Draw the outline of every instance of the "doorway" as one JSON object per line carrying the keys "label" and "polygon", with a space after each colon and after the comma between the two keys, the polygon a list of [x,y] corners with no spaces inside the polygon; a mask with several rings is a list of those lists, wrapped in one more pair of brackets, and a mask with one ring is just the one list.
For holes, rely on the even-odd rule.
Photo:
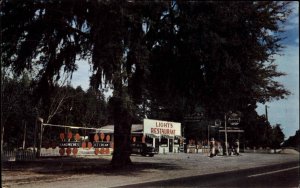
{"label": "doorway", "polygon": [[173,139],[169,139],[169,152],[172,153],[173,151]]}

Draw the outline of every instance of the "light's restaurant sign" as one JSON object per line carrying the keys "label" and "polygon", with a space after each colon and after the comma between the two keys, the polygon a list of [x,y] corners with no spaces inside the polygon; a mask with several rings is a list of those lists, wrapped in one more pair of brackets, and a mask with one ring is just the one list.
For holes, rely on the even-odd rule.
{"label": "light's restaurant sign", "polygon": [[164,121],[148,119],[144,119],[144,134],[153,134],[157,136],[164,135],[174,136],[177,135],[181,136],[181,123]]}

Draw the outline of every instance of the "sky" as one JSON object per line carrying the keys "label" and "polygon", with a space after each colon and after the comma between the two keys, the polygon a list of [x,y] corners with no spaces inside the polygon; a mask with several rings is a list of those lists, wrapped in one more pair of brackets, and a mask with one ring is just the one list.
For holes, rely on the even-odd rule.
{"label": "sky", "polygon": [[268,119],[271,125],[280,124],[286,137],[286,139],[290,136],[295,135],[296,130],[299,130],[299,2],[295,0],[292,4],[293,11],[285,25],[285,32],[282,37],[288,37],[282,41],[282,44],[287,47],[282,51],[283,56],[275,55],[275,62],[278,66],[278,71],[286,73],[288,75],[275,79],[285,86],[291,93],[291,95],[287,97],[287,99],[276,101],[274,101],[267,103],[264,105],[260,104],[256,110],[259,115],[265,114],[265,105],[268,106],[267,110],[268,112]]}
{"label": "sky", "polygon": [[[268,119],[271,125],[280,124],[286,139],[290,136],[295,135],[296,130],[299,130],[299,2],[294,0],[291,4],[292,12],[284,26],[285,32],[281,35],[286,38],[281,42],[285,47],[281,53],[282,55],[275,55],[275,62],[278,66],[277,69],[279,72],[283,72],[288,75],[275,79],[278,81],[287,89],[292,93],[285,99],[277,101],[276,100],[265,104],[259,104],[256,110],[259,115],[265,114],[265,105],[267,105]],[[90,66],[87,62],[83,61],[78,61],[78,70],[73,73],[72,84],[74,87],[81,86],[84,90],[88,89],[89,85],[89,78],[91,75]]]}

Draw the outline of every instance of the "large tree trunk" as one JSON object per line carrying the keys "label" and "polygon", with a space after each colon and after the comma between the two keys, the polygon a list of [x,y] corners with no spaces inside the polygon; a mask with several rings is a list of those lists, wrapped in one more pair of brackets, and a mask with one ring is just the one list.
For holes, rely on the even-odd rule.
{"label": "large tree trunk", "polygon": [[1,160],[2,158],[4,153],[3,149],[4,151],[4,137],[5,129],[5,125],[7,121],[5,120],[8,120],[4,117],[3,116],[2,111],[1,114]]}
{"label": "large tree trunk", "polygon": [[4,122],[1,122],[1,157],[3,157],[3,150],[4,148],[3,149],[4,137],[4,130],[5,132]]}
{"label": "large tree trunk", "polygon": [[114,150],[112,159],[111,164],[115,167],[121,167],[132,164],[131,163],[130,154],[130,138],[132,121],[132,117],[130,111],[130,109],[128,109],[128,105],[124,104],[124,101],[120,98],[115,97],[110,100],[112,100],[114,121]]}

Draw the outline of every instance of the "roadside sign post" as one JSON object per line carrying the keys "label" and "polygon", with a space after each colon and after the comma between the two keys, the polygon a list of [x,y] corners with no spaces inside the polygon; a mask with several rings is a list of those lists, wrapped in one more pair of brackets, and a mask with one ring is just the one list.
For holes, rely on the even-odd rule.
{"label": "roadside sign post", "polygon": [[[233,114],[230,110],[228,113],[228,123],[233,126],[237,126],[240,122],[240,116],[241,118],[240,112],[234,113]],[[225,144],[226,152],[226,156],[228,156],[228,148],[227,133],[227,114],[226,112],[224,116],[225,120],[224,118],[225,131],[224,129],[225,135]]]}
{"label": "roadside sign post", "polygon": [[213,125],[210,125],[210,124],[209,122],[207,127],[208,131],[208,140],[207,138],[208,142],[208,147],[209,149],[210,137],[210,128],[213,128],[217,126]]}
{"label": "roadside sign post", "polygon": [[225,152],[227,157],[228,155],[228,149],[227,136],[227,123],[226,114],[225,112],[225,118],[224,116],[225,119],[224,120],[225,124],[224,122],[225,126]]}

